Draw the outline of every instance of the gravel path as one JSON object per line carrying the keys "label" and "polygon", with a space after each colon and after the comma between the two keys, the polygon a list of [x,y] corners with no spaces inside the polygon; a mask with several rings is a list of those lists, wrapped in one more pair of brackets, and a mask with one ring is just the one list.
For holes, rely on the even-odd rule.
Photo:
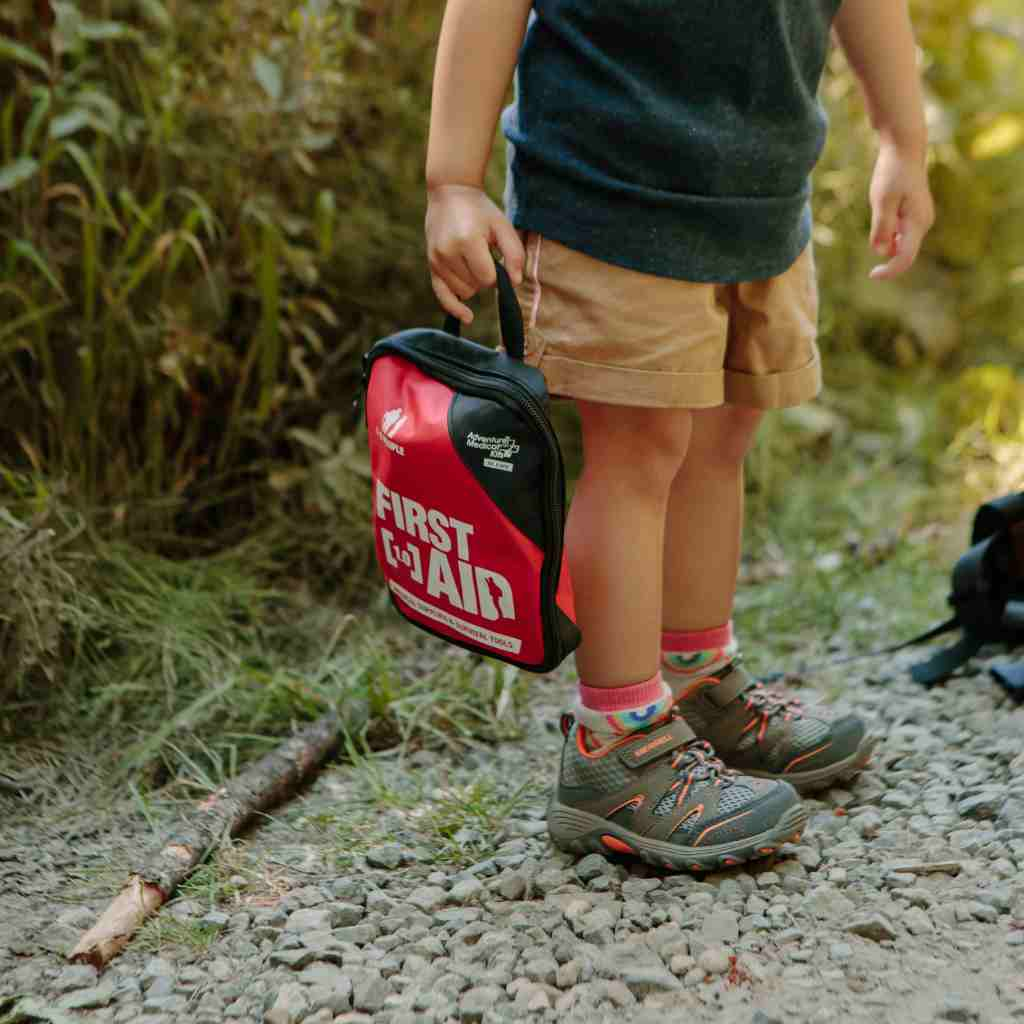
{"label": "gravel path", "polygon": [[91,967],[68,965],[61,956],[119,887],[134,844],[152,842],[162,821],[147,821],[136,802],[103,815],[70,808],[61,827],[39,823],[1,824],[15,805],[0,805],[0,1020],[171,1022],[263,1021],[278,1024],[372,1021],[387,1024],[493,1021],[713,1021],[731,1024],[942,1021],[1005,1024],[1024,1020],[1024,709],[1008,702],[975,662],[969,675],[927,693],[901,674],[846,683],[847,702],[873,719],[883,739],[874,764],[850,789],[819,794],[801,845],[747,869],[694,878],[591,855],[577,862],[550,847],[543,824],[545,794],[561,744],[556,717],[567,686],[539,684],[525,740],[454,753],[419,752],[401,764],[381,760],[332,767],[290,805],[220,857],[100,977]]}

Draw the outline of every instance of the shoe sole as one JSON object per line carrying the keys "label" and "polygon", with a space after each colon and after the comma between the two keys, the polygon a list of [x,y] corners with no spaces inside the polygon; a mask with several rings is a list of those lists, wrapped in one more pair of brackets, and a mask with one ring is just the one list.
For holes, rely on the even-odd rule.
{"label": "shoe sole", "polygon": [[556,846],[563,851],[581,855],[589,853],[633,855],[654,866],[671,870],[700,872],[717,870],[774,854],[782,844],[799,842],[809,814],[801,804],[796,804],[787,810],[773,827],[759,834],[729,843],[702,847],[688,847],[648,838],[596,816],[562,804],[552,797],[547,818],[549,835]]}
{"label": "shoe sole", "polygon": [[868,764],[879,739],[875,736],[867,735],[862,740],[857,750],[850,756],[824,768],[810,771],[778,774],[753,770],[744,767],[743,774],[750,776],[787,782],[802,794],[823,790],[839,782],[847,782],[856,777]]}

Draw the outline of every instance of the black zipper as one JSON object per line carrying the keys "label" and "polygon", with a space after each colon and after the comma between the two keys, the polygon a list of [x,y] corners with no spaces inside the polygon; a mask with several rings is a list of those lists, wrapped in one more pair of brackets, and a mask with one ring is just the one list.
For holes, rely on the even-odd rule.
{"label": "black zipper", "polygon": [[372,360],[390,351],[430,370],[438,380],[457,390],[467,385],[482,387],[485,393],[478,397],[492,397],[487,390],[518,399],[516,408],[525,410],[547,445],[550,458],[544,462],[553,467],[553,471],[545,474],[547,487],[544,520],[551,556],[546,558],[542,569],[541,588],[544,599],[540,602],[545,639],[545,650],[551,652],[559,663],[565,656],[561,634],[556,620],[555,601],[563,551],[564,474],[560,447],[542,406],[530,389],[513,377],[494,372],[483,372],[469,369],[463,364],[435,353],[426,354],[410,347],[378,343],[368,355],[364,375],[364,385],[369,376]]}

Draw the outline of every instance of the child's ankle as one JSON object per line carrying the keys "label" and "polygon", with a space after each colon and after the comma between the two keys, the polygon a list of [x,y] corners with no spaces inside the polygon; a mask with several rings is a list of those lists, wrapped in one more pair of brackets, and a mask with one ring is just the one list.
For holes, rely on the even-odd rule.
{"label": "child's ankle", "polygon": [[594,741],[593,746],[602,746],[648,725],[668,712],[672,705],[673,694],[659,672],[649,679],[636,683],[607,687],[596,687],[580,682],[574,709],[576,719]]}
{"label": "child's ankle", "polygon": [[662,634],[662,671],[675,696],[691,681],[705,676],[712,675],[728,667],[738,652],[738,644],[735,638],[732,619],[721,626],[700,630],[665,630]]}

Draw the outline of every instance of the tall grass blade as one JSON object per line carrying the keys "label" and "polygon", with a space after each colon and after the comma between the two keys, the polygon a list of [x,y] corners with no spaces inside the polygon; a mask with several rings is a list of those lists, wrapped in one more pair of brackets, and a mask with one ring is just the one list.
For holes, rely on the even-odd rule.
{"label": "tall grass blade", "polygon": [[28,157],[21,157],[0,167],[0,192],[9,191],[28,181],[39,171],[40,165],[36,159]]}
{"label": "tall grass blade", "polygon": [[52,287],[66,300],[68,296],[56,274],[50,265],[34,245],[26,240],[18,239],[10,242],[10,248],[13,258],[12,263],[16,264],[18,258],[24,259],[31,263],[43,276]]}
{"label": "tall grass blade", "polygon": [[280,278],[278,264],[280,240],[276,227],[264,222],[262,229],[262,242],[258,275],[261,306],[261,318],[258,336],[256,342],[260,354],[261,382],[258,415],[261,420],[268,416],[273,400],[280,359],[280,336],[279,331],[280,309]]}
{"label": "tall grass blade", "polygon": [[239,684],[238,676],[233,676],[225,682],[203,693],[153,732],[146,739],[127,750],[116,775],[117,779],[124,779],[153,758],[161,749],[169,738],[179,730],[197,724],[201,719],[203,710],[220,700]]}
{"label": "tall grass blade", "polygon": [[32,152],[41,128],[52,107],[52,93],[50,89],[41,87],[35,87],[32,92],[36,99],[31,111],[25,122],[21,138],[21,155],[26,156]]}
{"label": "tall grass blade", "polygon": [[0,326],[0,357],[8,355],[12,352],[26,346],[21,338],[15,338],[15,342],[6,342],[12,335],[16,335],[28,328],[43,321],[69,306],[69,302],[60,302],[37,308]]}
{"label": "tall grass blade", "polygon": [[50,68],[44,59],[37,53],[25,46],[5,36],[0,36],[0,60],[6,59],[11,60],[38,71],[46,77],[50,77]]}
{"label": "tall grass blade", "polygon": [[92,189],[97,203],[107,213],[118,233],[123,234],[123,229],[111,204],[101,180],[90,157],[78,143],[71,141],[63,143],[63,147],[76,163]]}

